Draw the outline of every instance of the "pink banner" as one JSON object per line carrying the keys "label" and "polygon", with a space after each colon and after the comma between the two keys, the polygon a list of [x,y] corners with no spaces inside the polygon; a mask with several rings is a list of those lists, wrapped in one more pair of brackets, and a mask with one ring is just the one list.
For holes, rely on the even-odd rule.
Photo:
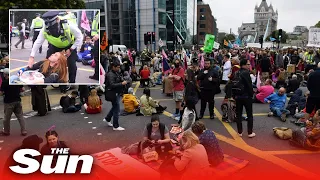
{"label": "pink banner", "polygon": [[164,50],[162,48],[162,54],[163,58],[168,59],[168,58]]}
{"label": "pink banner", "polygon": [[100,67],[100,85],[103,85],[105,81],[105,75],[106,73],[103,67],[101,65]]}
{"label": "pink banner", "polygon": [[81,27],[86,30],[89,31],[91,30],[89,22],[89,20],[87,18],[86,13],[83,9],[82,13],[81,22]]}
{"label": "pink banner", "polygon": [[128,53],[129,59],[131,62],[132,64],[133,62],[133,60],[132,55],[130,50],[128,50]]}

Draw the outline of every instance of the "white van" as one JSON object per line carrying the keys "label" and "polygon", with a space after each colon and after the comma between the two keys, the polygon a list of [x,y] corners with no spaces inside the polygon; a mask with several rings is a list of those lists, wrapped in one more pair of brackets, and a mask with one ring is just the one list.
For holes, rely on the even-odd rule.
{"label": "white van", "polygon": [[110,52],[116,53],[117,51],[121,52],[119,51],[126,53],[127,53],[127,47],[124,45],[113,45],[109,47],[109,52]]}

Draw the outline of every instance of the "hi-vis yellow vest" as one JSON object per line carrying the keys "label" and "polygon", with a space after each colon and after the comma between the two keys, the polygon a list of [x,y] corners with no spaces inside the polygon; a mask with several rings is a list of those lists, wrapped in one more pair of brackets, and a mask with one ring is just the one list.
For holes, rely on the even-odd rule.
{"label": "hi-vis yellow vest", "polygon": [[67,20],[69,24],[70,23],[77,25],[77,19],[75,15],[73,14],[75,13],[69,13],[63,16],[60,16],[60,19],[63,20]]}
{"label": "hi-vis yellow vest", "polygon": [[34,20],[34,29],[39,29],[43,28],[43,20],[40,18],[36,18],[32,20]]}
{"label": "hi-vis yellow vest", "polygon": [[99,27],[100,15],[100,11],[95,17],[92,23],[91,34],[91,36],[97,35],[99,32]]}
{"label": "hi-vis yellow vest", "polygon": [[64,34],[59,36],[60,37],[55,37],[51,35],[49,35],[46,29],[45,29],[43,33],[45,38],[49,43],[58,48],[65,48],[73,44],[75,39],[73,35],[71,34],[69,25],[66,23],[62,23],[62,27],[64,32]]}

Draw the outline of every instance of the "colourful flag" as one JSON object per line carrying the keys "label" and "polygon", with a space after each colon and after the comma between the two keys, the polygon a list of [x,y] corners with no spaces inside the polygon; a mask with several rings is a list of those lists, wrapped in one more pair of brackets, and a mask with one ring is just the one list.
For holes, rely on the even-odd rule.
{"label": "colourful flag", "polygon": [[258,70],[257,75],[257,84],[256,85],[258,89],[259,87],[260,89],[261,85],[260,73]]}
{"label": "colourful flag", "polygon": [[89,31],[91,30],[89,22],[89,20],[87,18],[86,13],[83,9],[82,13],[81,22],[81,27],[86,30]]}
{"label": "colourful flag", "polygon": [[104,36],[103,37],[100,45],[100,49],[103,51],[106,49],[107,45],[107,41],[106,32],[104,32]]}
{"label": "colourful flag", "polygon": [[129,48],[128,53],[129,59],[131,62],[132,64],[133,62],[133,60],[132,55],[130,50]]}
{"label": "colourful flag", "polygon": [[189,59],[189,57],[188,57],[186,52],[184,48],[182,46],[182,53],[183,57],[182,57],[184,61],[184,69],[186,70],[188,67],[187,63]]}
{"label": "colourful flag", "polygon": [[160,38],[158,43],[161,48],[163,45],[163,41],[160,39],[162,38]]}
{"label": "colourful flag", "polygon": [[225,39],[224,41],[224,45],[227,46],[228,46],[228,43]]}
{"label": "colourful flag", "polygon": [[231,42],[229,40],[228,45],[228,47],[231,48],[233,48],[233,46]]}
{"label": "colourful flag", "polygon": [[204,67],[204,58],[202,53],[200,56],[200,69],[203,69]]}
{"label": "colourful flag", "polygon": [[163,48],[162,50],[162,54],[163,58],[168,59],[168,58]]}

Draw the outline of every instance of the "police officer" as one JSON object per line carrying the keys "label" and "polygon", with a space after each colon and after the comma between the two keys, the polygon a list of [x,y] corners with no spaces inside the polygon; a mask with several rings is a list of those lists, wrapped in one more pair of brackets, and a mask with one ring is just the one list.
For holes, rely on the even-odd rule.
{"label": "police officer", "polygon": [[[45,24],[43,20],[40,16],[41,16],[38,12],[36,15],[36,18],[33,19],[32,22],[30,29],[31,31],[34,30],[33,39],[32,38],[33,43],[33,45],[36,40],[39,34],[40,30],[44,27],[45,27]],[[39,51],[39,53],[42,53],[42,46],[40,46]]]}
{"label": "police officer", "polygon": [[58,11],[49,11],[42,15],[42,17],[45,23],[45,28],[41,29],[41,30],[37,39],[35,42],[30,55],[28,64],[31,68],[34,63],[34,57],[37,50],[43,43],[46,39],[50,44],[49,49],[48,49],[46,58],[55,53],[56,52],[60,52],[66,50],[67,61],[69,76],[69,83],[75,83],[77,71],[76,61],[78,57],[77,54],[77,48],[81,47],[83,39],[83,35],[78,27],[72,23],[68,23],[68,20],[63,19],[60,15]]}
{"label": "police officer", "polygon": [[92,23],[91,34],[92,37],[98,34],[99,34],[99,25],[100,17],[100,13],[98,12],[95,17]]}

